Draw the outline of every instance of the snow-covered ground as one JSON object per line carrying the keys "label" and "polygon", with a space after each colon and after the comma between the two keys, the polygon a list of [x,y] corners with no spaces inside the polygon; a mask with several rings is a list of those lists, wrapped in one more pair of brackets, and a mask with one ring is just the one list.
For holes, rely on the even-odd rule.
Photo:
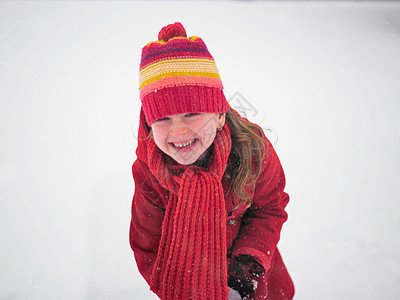
{"label": "snow-covered ground", "polygon": [[128,242],[131,200],[134,188],[130,168],[135,158],[135,138],[140,103],[138,97],[138,70],[141,48],[148,42],[156,39],[160,27],[181,20],[189,34],[203,37],[218,64],[228,98],[238,92],[255,108],[248,118],[261,124],[274,142],[287,176],[287,192],[292,196],[288,208],[290,217],[283,230],[279,247],[296,286],[296,300],[315,299],[398,299],[400,292],[400,186],[397,182],[400,177],[400,3],[392,2],[229,2],[31,1],[0,1],[0,299],[156,299],[138,272]]}

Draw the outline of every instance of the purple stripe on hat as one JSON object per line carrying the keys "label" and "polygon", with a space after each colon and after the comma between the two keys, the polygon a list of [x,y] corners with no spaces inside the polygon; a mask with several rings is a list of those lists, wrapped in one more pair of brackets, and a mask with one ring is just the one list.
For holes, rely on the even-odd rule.
{"label": "purple stripe on hat", "polygon": [[198,43],[187,41],[183,42],[170,44],[158,45],[160,44],[151,44],[144,48],[148,48],[142,52],[147,54],[141,58],[141,64],[146,61],[146,60],[158,55],[178,52],[209,53],[207,48],[204,43]]}
{"label": "purple stripe on hat", "polygon": [[156,51],[147,55],[146,57],[142,58],[141,63],[141,64],[145,62],[146,60],[154,57],[155,56],[163,54],[179,52],[181,53],[184,51],[188,52],[201,53],[208,53],[208,50],[206,49],[192,49],[188,47],[180,47],[182,48],[164,49],[160,50],[162,51]]}

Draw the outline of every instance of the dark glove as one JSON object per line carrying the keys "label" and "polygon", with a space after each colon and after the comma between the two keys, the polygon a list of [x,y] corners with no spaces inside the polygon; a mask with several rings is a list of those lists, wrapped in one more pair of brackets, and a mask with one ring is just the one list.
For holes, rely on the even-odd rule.
{"label": "dark glove", "polygon": [[256,287],[257,278],[264,274],[265,270],[263,266],[256,261],[252,256],[248,255],[240,255],[234,259],[229,268],[228,286],[238,291],[241,296],[246,299],[254,298],[254,294]]}

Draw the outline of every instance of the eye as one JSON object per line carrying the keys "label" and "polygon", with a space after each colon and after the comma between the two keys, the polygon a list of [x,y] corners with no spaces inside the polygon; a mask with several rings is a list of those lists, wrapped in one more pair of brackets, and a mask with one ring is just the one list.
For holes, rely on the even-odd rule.
{"label": "eye", "polygon": [[197,115],[199,115],[199,113],[188,113],[184,116],[187,117],[189,117]]}
{"label": "eye", "polygon": [[159,119],[154,122],[164,121],[169,119],[169,117],[165,117],[160,119]]}

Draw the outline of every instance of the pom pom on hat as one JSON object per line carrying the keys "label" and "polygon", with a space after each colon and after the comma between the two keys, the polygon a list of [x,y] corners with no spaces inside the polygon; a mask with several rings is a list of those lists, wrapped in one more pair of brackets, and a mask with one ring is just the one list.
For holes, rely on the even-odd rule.
{"label": "pom pom on hat", "polygon": [[186,31],[182,24],[179,22],[174,22],[176,23],[172,24],[166,26],[161,29],[158,35],[158,40],[161,41],[168,42],[171,38],[178,37],[187,37]]}

